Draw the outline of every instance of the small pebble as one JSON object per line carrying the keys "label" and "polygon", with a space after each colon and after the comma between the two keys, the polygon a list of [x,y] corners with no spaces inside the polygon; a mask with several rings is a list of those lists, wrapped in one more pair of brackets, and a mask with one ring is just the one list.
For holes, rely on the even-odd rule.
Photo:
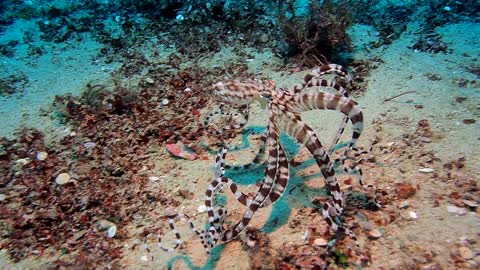
{"label": "small pebble", "polygon": [[419,218],[418,217],[417,213],[412,211],[410,211],[409,214],[410,218],[415,219]]}
{"label": "small pebble", "polygon": [[434,169],[430,168],[422,168],[418,170],[419,172],[426,173],[433,173],[434,171]]}
{"label": "small pebble", "polygon": [[463,200],[463,203],[467,206],[473,208],[475,208],[479,206],[479,204],[473,201],[467,200]]}
{"label": "small pebble", "polygon": [[377,239],[381,237],[383,235],[381,231],[378,229],[372,229],[374,230],[370,230],[369,233],[369,237],[373,239]]}
{"label": "small pebble", "polygon": [[149,261],[148,257],[145,255],[141,257],[140,260],[144,262],[145,262]]}
{"label": "small pebble", "polygon": [[82,145],[87,149],[88,149],[92,148],[96,146],[96,143],[92,142],[87,142]]}
{"label": "small pebble", "polygon": [[169,100],[167,99],[163,99],[161,103],[164,105],[165,105],[169,104]]}
{"label": "small pebble", "polygon": [[56,184],[61,185],[68,183],[71,179],[70,175],[67,173],[62,173],[58,175],[55,180]]}
{"label": "small pebble", "polygon": [[37,160],[43,161],[44,160],[48,157],[48,153],[43,151],[41,152],[37,152],[37,155],[36,156]]}
{"label": "small pebble", "polygon": [[203,204],[199,206],[197,210],[198,210],[199,213],[203,213],[207,211],[207,207]]}
{"label": "small pebble", "polygon": [[447,206],[447,210],[450,214],[451,213],[461,216],[465,215],[467,213],[467,209],[458,207],[452,205],[448,205],[450,206]]}
{"label": "small pebble", "polygon": [[108,227],[107,233],[107,237],[112,238],[115,236],[117,229],[116,225],[114,223],[109,229]]}
{"label": "small pebble", "polygon": [[98,226],[100,230],[107,230],[114,226],[115,226],[115,224],[107,220],[101,220],[98,222]]}
{"label": "small pebble", "polygon": [[150,84],[154,84],[154,80],[152,78],[148,77],[145,79],[146,82]]}
{"label": "small pebble", "polygon": [[4,200],[7,198],[5,194],[0,194],[0,202],[6,201]]}
{"label": "small pebble", "polygon": [[149,179],[149,181],[155,182],[159,180],[159,178],[155,176],[151,176],[147,179]]}
{"label": "small pebble", "polygon": [[263,43],[264,43],[268,42],[269,38],[267,34],[263,33],[260,37],[260,41]]}
{"label": "small pebble", "polygon": [[322,238],[319,238],[315,239],[313,243],[314,243],[314,245],[322,247],[324,247],[328,245],[328,241]]}
{"label": "small pebble", "polygon": [[466,247],[460,247],[459,249],[459,253],[461,257],[467,260],[473,259],[474,255],[473,251]]}
{"label": "small pebble", "polygon": [[402,201],[399,205],[398,207],[401,209],[404,209],[409,207],[409,201]]}
{"label": "small pebble", "polygon": [[192,90],[192,89],[188,87],[184,89],[184,92],[191,92]]}
{"label": "small pebble", "polygon": [[23,159],[19,159],[15,161],[16,163],[21,165],[23,166],[29,163],[30,163],[30,159],[26,158],[21,158]]}

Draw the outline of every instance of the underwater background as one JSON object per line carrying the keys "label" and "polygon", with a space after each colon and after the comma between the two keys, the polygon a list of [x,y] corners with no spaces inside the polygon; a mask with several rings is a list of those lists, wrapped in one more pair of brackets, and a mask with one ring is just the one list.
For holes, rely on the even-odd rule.
{"label": "underwater background", "polygon": [[[0,10],[0,269],[425,269],[480,269],[480,182],[480,12],[479,0],[451,1],[324,0],[230,1],[158,1],[100,0],[70,1],[2,0]],[[312,69],[331,63],[342,65],[350,74],[354,83],[346,88],[351,99],[362,107],[364,130],[358,142],[357,162],[361,165],[363,180],[376,188],[379,210],[368,203],[372,196],[357,183],[358,175],[335,168],[341,189],[348,195],[342,222],[358,236],[358,248],[349,236],[334,234],[322,215],[322,204],[331,200],[325,187],[325,181],[312,155],[302,144],[283,134],[279,140],[289,161],[289,180],[283,195],[272,205],[258,210],[244,233],[234,240],[216,245],[208,255],[198,237],[181,218],[174,223],[182,242],[174,252],[165,252],[160,245],[174,248],[177,238],[167,217],[173,211],[187,215],[199,230],[209,228],[204,202],[205,193],[218,172],[214,158],[226,136],[229,144],[226,164],[249,164],[261,147],[269,115],[262,103],[252,103],[246,127],[228,131],[223,138],[207,133],[210,124],[219,128],[223,122],[240,122],[248,113],[231,108],[218,119],[206,121],[222,102],[211,85],[229,79],[274,81],[278,90],[301,84]],[[339,143],[331,146],[343,117],[336,111],[314,110],[302,114],[303,121],[314,130],[325,147],[334,149],[332,160],[341,156],[353,131],[349,123]],[[225,174],[246,194],[254,196],[266,173],[265,163],[248,168],[226,169]],[[246,207],[237,202],[227,186],[215,196],[215,205],[227,208],[226,228],[242,219]]]}

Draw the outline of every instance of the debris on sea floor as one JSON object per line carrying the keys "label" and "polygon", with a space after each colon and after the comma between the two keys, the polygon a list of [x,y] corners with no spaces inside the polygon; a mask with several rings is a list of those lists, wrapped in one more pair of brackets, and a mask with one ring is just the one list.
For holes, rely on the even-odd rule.
{"label": "debris on sea floor", "polygon": [[451,205],[447,206],[447,211],[450,213],[455,214],[461,216],[465,215],[467,213],[467,209],[465,208],[458,207],[456,206]]}
{"label": "debris on sea floor", "polygon": [[181,142],[178,142],[174,144],[167,144],[166,147],[169,152],[174,155],[174,156],[183,158],[189,160],[194,160],[198,157],[196,153],[195,153],[187,147]]}
{"label": "debris on sea floor", "polygon": [[63,185],[69,182],[70,182],[71,178],[69,174],[67,173],[61,173],[56,177],[55,182],[59,185]]}

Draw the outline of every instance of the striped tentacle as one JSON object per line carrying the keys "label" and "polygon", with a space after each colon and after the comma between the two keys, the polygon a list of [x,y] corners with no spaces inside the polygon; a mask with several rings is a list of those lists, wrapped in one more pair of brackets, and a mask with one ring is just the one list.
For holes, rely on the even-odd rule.
{"label": "striped tentacle", "polygon": [[301,144],[305,145],[307,149],[311,152],[325,179],[327,188],[333,197],[333,200],[336,211],[335,216],[342,214],[344,206],[344,199],[336,178],[332,162],[328,154],[313,130],[301,120],[300,116],[287,111],[286,116],[282,117],[281,130],[290,136],[294,138]]}
{"label": "striped tentacle", "polygon": [[323,218],[332,229],[333,231],[343,233],[350,236],[357,243],[357,239],[356,235],[342,224],[341,217],[344,207],[344,198],[343,193],[340,189],[333,167],[333,164],[328,155],[314,131],[300,119],[300,115],[292,115],[291,113],[287,113],[288,117],[281,117],[287,120],[282,120],[282,131],[293,137],[300,143],[306,146],[306,147],[313,155],[325,179],[327,188],[333,199],[333,205],[327,202],[323,205],[322,214]]}
{"label": "striped tentacle", "polygon": [[[337,82],[336,78],[329,79],[329,80],[318,78],[321,74],[318,74],[318,72],[310,72],[305,78],[304,83],[294,86],[293,91],[296,95],[302,91],[307,88],[316,87],[320,87],[320,91],[323,88],[330,88],[335,90],[339,93],[343,95],[344,97],[348,97],[348,93],[346,89],[341,85]],[[345,127],[348,122],[348,117],[344,116],[340,124],[336,135],[335,136],[333,141],[328,150],[328,153],[331,155],[333,152],[334,148],[338,143],[344,131]],[[334,70],[343,70],[342,74],[349,74],[342,68],[338,68]]]}
{"label": "striped tentacle", "polygon": [[175,235],[176,239],[175,243],[173,247],[166,247],[161,244],[161,238],[159,234],[158,237],[158,246],[163,250],[167,252],[173,252],[178,248],[179,248],[183,241],[181,240],[181,236],[177,229],[176,228],[175,221],[183,219],[196,234],[200,236],[201,239],[205,246],[204,240],[205,232],[204,230],[201,231],[195,228],[195,226],[191,219],[188,215],[180,213],[173,213],[175,214],[170,214],[165,217],[168,219],[169,226],[171,230]]}
{"label": "striped tentacle", "polygon": [[307,82],[311,80],[311,78],[317,78],[323,75],[328,74],[335,74],[346,80],[348,84],[352,83],[352,78],[349,74],[347,70],[342,66],[337,64],[327,64],[316,68],[312,70],[305,76],[304,81]]}
{"label": "striped tentacle", "polygon": [[250,163],[241,165],[230,165],[226,164],[224,165],[225,169],[231,170],[238,171],[248,170],[260,165],[264,164],[263,160],[266,153],[266,142],[268,134],[269,133],[264,133],[260,139],[260,143],[259,150],[252,161]]}
{"label": "striped tentacle", "polygon": [[[261,187],[255,196],[253,201],[249,205],[242,219],[231,229],[227,230],[222,233],[222,241],[229,241],[236,237],[240,232],[244,230],[251,220],[254,214],[272,192],[273,187],[275,182],[278,170],[288,173],[288,168],[280,169],[279,151],[283,151],[280,148],[278,132],[274,126],[272,116],[268,126],[269,131],[269,136],[267,140],[267,143],[269,151],[269,157],[267,163],[266,173]],[[286,162],[282,162],[283,165]]]}
{"label": "striped tentacle", "polygon": [[356,102],[348,98],[338,94],[322,93],[304,93],[293,96],[293,102],[290,102],[286,105],[289,111],[296,114],[307,111],[318,109],[336,110],[341,112],[349,118],[353,126],[353,130],[351,140],[347,148],[344,153],[344,156],[347,156],[348,152],[353,149],[363,129],[363,114],[361,109]]}

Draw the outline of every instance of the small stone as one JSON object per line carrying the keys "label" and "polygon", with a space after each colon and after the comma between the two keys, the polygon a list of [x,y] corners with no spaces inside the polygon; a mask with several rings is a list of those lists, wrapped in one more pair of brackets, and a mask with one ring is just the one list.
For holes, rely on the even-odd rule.
{"label": "small stone", "polygon": [[22,165],[20,166],[28,165],[26,164],[30,163],[30,159],[28,158],[21,158],[23,159],[19,159],[15,161],[16,163]]}
{"label": "small stone", "polygon": [[150,84],[154,84],[154,80],[152,78],[148,77],[145,79],[146,82]]}
{"label": "small stone", "polygon": [[373,239],[377,239],[381,237],[382,237],[383,234],[382,233],[379,229],[372,229],[374,230],[370,230],[369,233],[369,237]]}
{"label": "small stone", "polygon": [[479,206],[479,204],[473,201],[467,200],[463,200],[463,203],[467,206],[471,208],[475,208]]}
{"label": "small stone", "polygon": [[112,238],[114,237],[117,231],[117,227],[114,223],[109,229],[108,227],[107,233],[107,237]]}
{"label": "small stone", "polygon": [[4,194],[0,194],[0,202],[2,202],[6,200],[7,196]]}
{"label": "small stone", "polygon": [[37,152],[36,159],[41,161],[45,160],[48,156],[48,153],[43,151],[39,152]]}
{"label": "small stone", "polygon": [[168,105],[169,104],[169,100],[168,99],[164,99],[160,102],[164,105]]}
{"label": "small stone", "polygon": [[401,209],[404,209],[409,207],[409,201],[405,200],[406,201],[402,201],[399,205],[398,207]]}
{"label": "small stone", "polygon": [[98,225],[99,229],[103,231],[103,230],[107,230],[113,226],[115,226],[115,224],[107,220],[100,220],[98,223]]}
{"label": "small stone", "polygon": [[460,247],[459,249],[459,253],[461,257],[467,260],[473,259],[474,255],[473,251],[466,247]]}
{"label": "small stone", "polygon": [[151,176],[147,179],[149,179],[149,181],[155,182],[159,180],[159,177],[153,176]]}
{"label": "small stone", "polygon": [[263,43],[269,42],[268,41],[269,39],[267,34],[263,33],[260,37],[260,41]]}
{"label": "small stone", "polygon": [[141,257],[140,260],[144,262],[145,262],[149,261],[148,257],[145,255]]}
{"label": "small stone", "polygon": [[409,217],[412,219],[417,219],[418,217],[417,213],[412,211],[409,212]]}
{"label": "small stone", "polygon": [[61,185],[68,183],[71,179],[70,175],[67,173],[62,173],[58,175],[55,180],[56,184]]}
{"label": "small stone", "polygon": [[465,215],[467,213],[467,209],[458,207],[452,205],[448,205],[450,206],[447,206],[447,210],[450,214],[451,213],[461,216]]}
{"label": "small stone", "polygon": [[188,87],[184,89],[184,92],[191,92],[192,90],[192,89]]}
{"label": "small stone", "polygon": [[426,173],[433,173],[434,171],[434,169],[430,168],[422,168],[418,170],[419,172]]}
{"label": "small stone", "polygon": [[207,207],[203,204],[199,206],[197,210],[198,210],[199,213],[203,213],[207,211]]}
{"label": "small stone", "polygon": [[320,247],[324,247],[328,245],[328,241],[326,239],[320,238],[316,238],[318,239],[315,239],[313,243],[315,243],[313,244]]}
{"label": "small stone", "polygon": [[246,241],[247,246],[252,247],[254,247],[256,245],[256,241],[249,239]]}

